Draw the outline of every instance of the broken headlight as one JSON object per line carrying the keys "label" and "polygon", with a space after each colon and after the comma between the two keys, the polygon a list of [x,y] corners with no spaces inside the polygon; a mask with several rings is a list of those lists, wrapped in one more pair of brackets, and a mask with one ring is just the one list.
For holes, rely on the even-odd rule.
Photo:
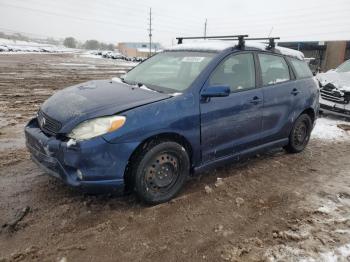
{"label": "broken headlight", "polygon": [[110,116],[108,117],[102,117],[89,120],[83,122],[74,128],[68,135],[69,138],[72,138],[78,140],[84,140],[88,139],[108,133],[116,130],[122,127],[126,121],[126,117],[122,116]]}

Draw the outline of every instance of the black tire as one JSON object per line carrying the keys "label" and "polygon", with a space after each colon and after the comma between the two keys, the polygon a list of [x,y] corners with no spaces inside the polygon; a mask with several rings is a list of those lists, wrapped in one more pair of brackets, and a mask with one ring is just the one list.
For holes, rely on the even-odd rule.
{"label": "black tire", "polygon": [[138,197],[143,201],[149,204],[157,204],[169,201],[171,199],[179,192],[189,174],[190,168],[190,162],[188,154],[185,148],[181,145],[175,142],[169,141],[161,141],[157,142],[153,141],[136,156],[135,162],[132,167],[132,173],[134,189]]}
{"label": "black tire", "polygon": [[294,124],[289,137],[289,144],[283,148],[288,152],[291,153],[298,153],[303,151],[309,142],[313,124],[311,119],[309,115],[305,114],[301,114],[297,119],[294,123]]}

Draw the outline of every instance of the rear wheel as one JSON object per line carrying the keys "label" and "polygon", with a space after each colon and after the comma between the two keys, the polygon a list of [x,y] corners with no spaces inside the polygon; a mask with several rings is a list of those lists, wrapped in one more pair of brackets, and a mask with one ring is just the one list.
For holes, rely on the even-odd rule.
{"label": "rear wheel", "polygon": [[285,147],[284,147],[287,152],[294,153],[298,153],[304,150],[308,143],[310,138],[312,127],[312,121],[310,117],[306,114],[301,114],[295,122],[289,137],[289,144]]}
{"label": "rear wheel", "polygon": [[183,146],[175,142],[167,141],[165,142],[157,142],[149,144],[136,158],[136,160],[132,169],[133,171],[134,184],[136,193],[141,200],[147,203],[156,204],[168,201],[172,198],[179,192],[189,173],[190,167],[190,161],[187,152]]}

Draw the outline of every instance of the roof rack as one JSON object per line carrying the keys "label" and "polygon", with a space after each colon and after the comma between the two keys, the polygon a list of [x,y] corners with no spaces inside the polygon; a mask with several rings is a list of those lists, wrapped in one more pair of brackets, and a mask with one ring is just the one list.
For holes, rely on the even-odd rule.
{"label": "roof rack", "polygon": [[233,35],[229,36],[208,36],[184,37],[177,37],[176,39],[178,40],[178,44],[182,44],[185,39],[187,40],[192,39],[208,39],[215,40],[213,39],[220,40],[237,40],[245,38],[243,37],[248,37],[248,35]]}
{"label": "roof rack", "polygon": [[275,40],[279,40],[281,38],[279,37],[269,37],[265,38],[248,38],[244,40],[269,40],[269,44],[267,48],[267,50],[269,50],[275,48],[276,45]]}
{"label": "roof rack", "polygon": [[219,40],[229,41],[232,40],[238,40],[238,48],[244,48],[246,39],[247,40],[269,40],[269,44],[266,49],[269,50],[275,48],[276,45],[275,40],[281,39],[279,38],[281,37],[277,37],[257,38],[248,38],[248,35],[233,35],[229,36],[211,36],[183,37],[177,37],[176,39],[178,40],[178,44],[182,44],[185,39],[189,40],[190,39],[200,39]]}

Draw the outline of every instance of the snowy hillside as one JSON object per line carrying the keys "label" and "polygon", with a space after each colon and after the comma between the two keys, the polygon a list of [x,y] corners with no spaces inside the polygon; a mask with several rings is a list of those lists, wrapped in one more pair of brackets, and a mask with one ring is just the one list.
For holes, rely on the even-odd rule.
{"label": "snowy hillside", "polygon": [[77,50],[73,49],[70,49],[63,46],[58,46],[33,42],[22,41],[18,41],[0,38],[0,54],[22,53],[30,53],[34,52],[41,53],[55,53],[70,52],[74,52]]}

